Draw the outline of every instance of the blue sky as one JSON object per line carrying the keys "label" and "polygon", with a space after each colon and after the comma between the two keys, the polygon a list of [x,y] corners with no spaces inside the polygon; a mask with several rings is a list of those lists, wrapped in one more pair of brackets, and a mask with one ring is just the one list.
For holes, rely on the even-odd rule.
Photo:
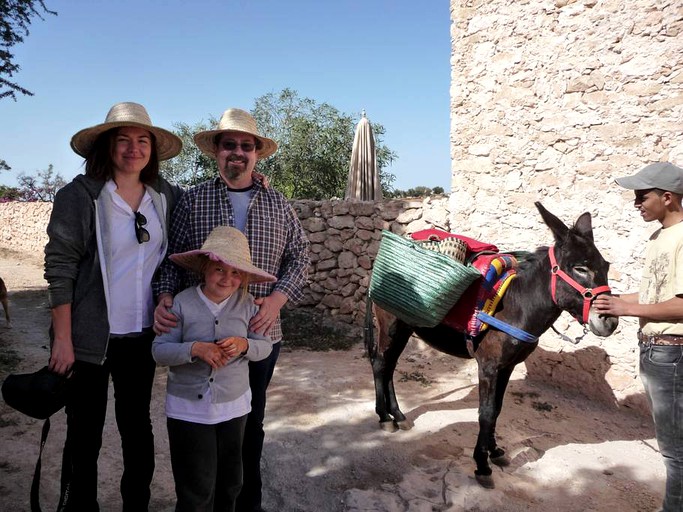
{"label": "blue sky", "polygon": [[16,175],[22,172],[32,174],[51,165],[68,181],[81,171],[82,160],[68,147],[71,136],[79,130],[102,122],[110,106],[119,101],[136,101],[146,106],[155,124],[169,129],[176,122],[195,123],[221,114],[227,107],[253,108],[255,98],[290,87],[304,97],[331,104],[343,113],[359,116],[364,108],[370,121],[385,125],[385,142],[399,157],[388,170],[396,176],[395,188],[406,189],[420,185],[450,189],[449,118],[450,57],[449,1],[419,3],[412,0],[199,0],[46,0],[47,7],[59,14],[32,21],[28,38],[12,50],[22,70],[12,78],[36,95],[0,100],[0,159],[6,160],[13,170],[0,172],[0,184],[16,186]]}

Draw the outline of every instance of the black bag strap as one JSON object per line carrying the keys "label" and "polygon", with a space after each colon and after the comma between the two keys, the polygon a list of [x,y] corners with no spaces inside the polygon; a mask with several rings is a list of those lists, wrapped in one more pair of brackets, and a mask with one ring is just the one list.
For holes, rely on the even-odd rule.
{"label": "black bag strap", "polygon": [[39,453],[35,468],[30,494],[30,502],[31,512],[42,512],[40,505],[40,498],[39,494],[40,488],[40,483],[42,464],[42,454],[50,429],[50,420],[48,417],[44,423],[42,430]]}

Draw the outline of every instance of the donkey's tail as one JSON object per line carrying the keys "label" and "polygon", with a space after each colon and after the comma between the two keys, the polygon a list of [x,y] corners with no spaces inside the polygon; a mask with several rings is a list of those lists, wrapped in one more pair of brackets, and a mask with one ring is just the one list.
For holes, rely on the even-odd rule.
{"label": "donkey's tail", "polygon": [[367,353],[372,362],[376,354],[377,348],[375,341],[373,316],[372,309],[372,301],[369,292],[366,297],[366,308],[364,330],[364,342]]}

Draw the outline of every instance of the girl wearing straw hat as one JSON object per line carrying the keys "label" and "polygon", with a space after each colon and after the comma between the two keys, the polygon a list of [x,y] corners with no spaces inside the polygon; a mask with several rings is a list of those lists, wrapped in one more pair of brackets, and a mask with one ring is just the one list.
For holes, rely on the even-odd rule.
{"label": "girl wearing straw hat", "polygon": [[45,273],[52,316],[50,369],[60,374],[72,373],[70,391],[66,406],[67,430],[62,469],[60,511],[97,511],[97,463],[105,420],[110,375],[114,383],[116,420],[121,438],[124,468],[120,487],[124,510],[147,510],[154,467],[154,442],[150,417],[150,402],[155,366],[151,353],[153,314],[151,279],[165,255],[170,214],[181,192],[159,177],[159,162],[179,154],[183,142],[173,133],[153,125],[145,108],[137,103],[118,103],[111,108],[103,123],[78,131],[71,140],[71,148],[85,159],[85,171],[57,193],[47,231],[49,239],[45,249]]}
{"label": "girl wearing straw hat", "polygon": [[247,418],[251,405],[248,362],[263,360],[272,352],[269,338],[251,331],[249,327],[250,319],[260,310],[247,290],[248,283],[275,282],[276,277],[252,265],[247,238],[237,228],[222,226],[214,229],[200,249],[171,255],[171,261],[202,276],[202,284],[184,290],[174,298],[172,310],[178,320],[175,328],[156,337],[151,350],[157,363],[169,366],[166,406],[168,434],[177,499],[176,512],[234,511],[236,499],[242,486],[242,445]]}

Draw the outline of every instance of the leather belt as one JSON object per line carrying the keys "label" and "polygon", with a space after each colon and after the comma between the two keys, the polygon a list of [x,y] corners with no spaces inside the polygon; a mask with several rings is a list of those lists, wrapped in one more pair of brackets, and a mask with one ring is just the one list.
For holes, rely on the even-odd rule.
{"label": "leather belt", "polygon": [[670,346],[683,345],[683,335],[660,334],[652,335],[646,335],[639,331],[638,332],[638,339],[640,343],[647,345],[668,345]]}

